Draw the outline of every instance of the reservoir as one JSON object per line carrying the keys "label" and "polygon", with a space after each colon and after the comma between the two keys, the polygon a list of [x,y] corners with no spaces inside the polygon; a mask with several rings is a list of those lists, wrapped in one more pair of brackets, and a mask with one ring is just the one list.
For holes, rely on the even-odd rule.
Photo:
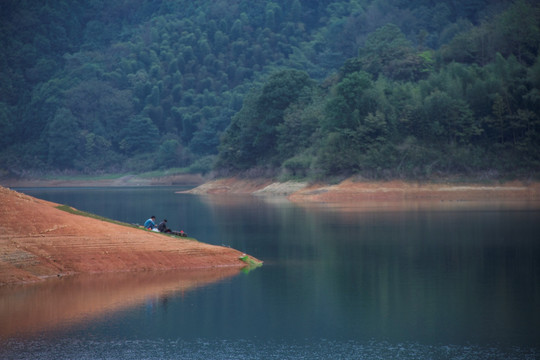
{"label": "reservoir", "polygon": [[182,187],[134,187],[130,188],[25,188],[16,190],[37,197],[124,222],[141,224],[153,214],[159,221],[166,218],[171,229],[184,231],[201,242],[231,247],[264,261],[264,266],[253,270],[236,273],[223,269],[183,272],[105,274],[50,279],[40,284],[0,287],[0,359],[417,359],[540,359],[540,204],[536,202],[490,201],[450,201],[386,202],[354,204],[294,204],[284,198],[235,195],[203,196],[178,193]]}

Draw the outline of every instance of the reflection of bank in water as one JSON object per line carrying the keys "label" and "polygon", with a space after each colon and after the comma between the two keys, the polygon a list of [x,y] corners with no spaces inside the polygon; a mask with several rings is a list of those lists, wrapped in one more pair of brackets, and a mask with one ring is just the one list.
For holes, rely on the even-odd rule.
{"label": "reflection of bank in water", "polygon": [[240,268],[222,268],[174,271],[119,273],[71,276],[60,279],[53,279],[37,284],[0,287],[0,339],[12,336],[25,336],[44,331],[61,330],[87,320],[96,318],[145,303],[149,299],[158,299],[161,303],[173,294],[185,292],[239,274]]}

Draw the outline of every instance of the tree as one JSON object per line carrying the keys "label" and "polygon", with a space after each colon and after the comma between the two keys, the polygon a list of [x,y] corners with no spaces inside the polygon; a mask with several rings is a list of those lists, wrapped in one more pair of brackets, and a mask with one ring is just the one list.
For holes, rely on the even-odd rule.
{"label": "tree", "polygon": [[48,150],[48,163],[54,168],[65,169],[72,168],[76,159],[78,158],[79,154],[77,149],[80,142],[79,135],[79,131],[76,120],[70,110],[65,108],[61,108],[56,113],[52,122],[48,125],[47,138],[49,147]]}
{"label": "tree", "polygon": [[540,14],[536,8],[530,5],[525,0],[519,0],[514,3],[507,11],[502,14],[499,20],[500,31],[504,38],[503,43],[505,55],[514,54],[521,63],[531,64],[534,62],[540,46]]}
{"label": "tree", "polygon": [[225,133],[220,147],[221,157],[220,165],[227,166],[232,165],[236,167],[250,166],[254,164],[265,164],[274,160],[278,153],[277,148],[278,126],[283,122],[285,110],[290,106],[300,101],[304,95],[309,96],[309,90],[313,85],[312,81],[306,73],[298,70],[285,70],[272,74],[262,89],[253,91],[244,103],[243,107],[233,118],[231,124]]}
{"label": "tree", "polygon": [[181,146],[177,139],[170,139],[165,141],[159,146],[157,158],[157,163],[162,167],[169,168],[180,165],[184,165],[181,156]]}
{"label": "tree", "polygon": [[317,165],[326,175],[339,174],[350,174],[358,170],[358,151],[352,145],[353,143],[354,131],[339,129],[341,130],[331,132],[324,138],[318,152]]}
{"label": "tree", "polygon": [[283,122],[285,110],[291,105],[299,101],[302,95],[309,94],[308,89],[312,86],[312,82],[307,73],[296,70],[284,70],[272,75],[263,88],[260,96],[257,102],[256,109],[259,118],[251,120],[257,122],[257,130],[253,142],[255,153],[261,156],[262,158],[276,155],[276,145],[278,133],[278,126]]}
{"label": "tree", "polygon": [[[132,0],[121,2],[60,0],[41,2],[9,0],[0,13],[0,44],[5,54],[0,60],[0,159],[9,159],[15,152],[20,167],[40,167],[61,153],[58,138],[49,143],[49,129],[53,121],[62,126],[61,118],[75,118],[78,158],[70,167],[90,172],[102,168],[104,158],[140,171],[156,165],[152,159],[159,153],[173,154],[173,140],[179,141],[182,163],[213,156],[220,136],[219,160],[229,168],[240,169],[268,165],[302,174],[312,170],[318,155],[332,169],[361,171],[393,162],[393,144],[411,144],[409,171],[448,152],[456,163],[468,158],[462,154],[493,156],[499,150],[512,162],[534,168],[535,156],[525,156],[538,150],[538,117],[540,113],[539,6],[530,0],[493,2],[482,0],[445,2],[389,0],[365,1],[272,1],[222,0],[197,2]],[[148,143],[137,130],[137,126],[154,134]],[[316,87],[310,77],[321,82]],[[319,148],[332,151],[318,153]]]}
{"label": "tree", "polygon": [[424,73],[426,66],[425,62],[430,60],[416,54],[410,43],[405,36],[397,26],[393,24],[387,24],[369,35],[366,40],[364,47],[360,49],[359,54],[364,70],[376,76],[382,74],[390,78],[398,80],[418,80]]}
{"label": "tree", "polygon": [[255,135],[256,129],[253,119],[257,118],[256,104],[261,91],[253,90],[247,94],[244,100],[242,108],[232,117],[231,122],[222,136],[219,147],[219,156],[215,167],[236,170],[241,170],[246,169],[256,164],[256,157],[254,157],[253,138]]}
{"label": "tree", "polygon": [[19,127],[21,131],[14,133],[19,141],[24,142],[29,139],[35,139],[40,137],[43,133],[47,124],[55,117],[57,110],[62,106],[62,93],[63,83],[57,79],[38,85],[32,90],[30,103],[25,108],[19,110],[23,111],[22,122]]}
{"label": "tree", "polygon": [[149,118],[139,115],[131,117],[126,128],[122,130],[120,134],[122,139],[120,142],[120,148],[124,153],[129,154],[151,153],[155,151],[159,141],[159,133],[157,127],[153,124]]}
{"label": "tree", "polygon": [[454,99],[444,92],[436,91],[425,99],[424,107],[426,116],[431,125],[433,140],[438,139],[445,139],[449,143],[456,143],[467,144],[475,137],[481,134],[482,130],[474,118],[471,110],[466,102],[460,99]]}
{"label": "tree", "polygon": [[334,88],[335,95],[329,99],[326,109],[326,116],[322,125],[325,130],[342,129],[354,129],[364,116],[375,110],[375,103],[369,96],[365,96],[367,90],[372,87],[371,76],[365,72],[354,72],[345,76]]}
{"label": "tree", "polygon": [[324,103],[321,98],[306,104],[296,104],[289,107],[285,113],[283,122],[277,128],[278,132],[277,147],[280,159],[286,159],[292,157],[313,145],[315,135],[324,115]]}
{"label": "tree", "polygon": [[94,133],[112,141],[116,146],[121,139],[118,135],[121,130],[126,126],[126,121],[132,113],[133,109],[131,91],[127,90],[119,90],[112,87],[110,83],[93,79],[86,81],[82,81],[77,85],[66,91],[65,105],[73,114],[76,118],[80,128]]}
{"label": "tree", "polygon": [[111,141],[99,135],[84,130],[80,132],[80,139],[81,143],[79,147],[80,151],[81,159],[76,163],[79,168],[92,171],[114,169],[120,162],[119,155],[113,151]]}
{"label": "tree", "polygon": [[14,139],[13,136],[15,132],[15,126],[13,122],[13,118],[10,110],[8,105],[4,102],[0,102],[0,149],[3,149],[13,142]]}
{"label": "tree", "polygon": [[302,13],[302,6],[300,1],[298,0],[293,0],[291,4],[290,10],[288,13],[290,20],[294,22],[299,21]]}

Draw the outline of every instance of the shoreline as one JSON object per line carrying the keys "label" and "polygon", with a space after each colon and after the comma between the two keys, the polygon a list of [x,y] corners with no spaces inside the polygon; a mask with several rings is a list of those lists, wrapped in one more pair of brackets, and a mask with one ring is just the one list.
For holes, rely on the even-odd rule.
{"label": "shoreline", "polygon": [[82,178],[64,179],[16,179],[12,178],[0,179],[0,186],[11,188],[42,187],[127,187],[150,186],[199,186],[205,182],[204,176],[197,174],[178,174],[176,175],[170,175],[159,177],[142,177],[134,175],[127,175],[114,178],[90,178],[86,179]]}
{"label": "shoreline", "polygon": [[514,180],[510,181],[485,183],[481,182],[423,181],[386,180],[382,181],[361,181],[354,178],[349,178],[335,184],[294,181],[279,182],[268,178],[245,179],[234,177],[212,179],[208,180],[199,174],[183,174],[160,177],[146,178],[130,175],[109,179],[0,179],[0,186],[16,188],[37,187],[108,187],[169,186],[188,186],[193,188],[179,192],[200,195],[249,195],[265,197],[277,196],[295,203],[352,203],[360,201],[433,200],[445,201],[492,200],[540,200],[540,181]]}
{"label": "shoreline", "polygon": [[[187,239],[171,238],[160,234],[109,223],[77,215],[70,214],[56,208],[58,204],[34,198],[0,186],[0,213],[4,219],[0,229],[0,285],[39,281],[47,278],[73,274],[160,270],[236,267],[240,269],[249,265],[240,259],[244,254],[236,250],[202,243]],[[243,195],[280,198],[299,204],[332,204],[340,206],[367,206],[371,209],[382,206],[392,208],[401,203],[413,201],[427,203],[444,202],[505,201],[528,201],[536,207],[540,204],[540,182],[514,181],[487,185],[476,183],[427,183],[396,181],[386,181],[370,182],[347,179],[337,184],[311,184],[303,182],[276,182],[269,179],[251,179],[223,178],[205,182],[182,193],[210,196],[226,196]],[[125,177],[111,185],[108,181],[65,182],[47,182],[48,186],[168,186],[163,181],[142,185],[132,185],[138,179]],[[43,182],[25,183],[31,186],[44,186]],[[16,185],[24,188],[21,182]]]}
{"label": "shoreline", "polygon": [[481,182],[423,181],[386,180],[382,181],[361,181],[354,178],[349,178],[335,184],[294,181],[279,182],[268,178],[245,179],[234,177],[212,179],[208,180],[199,174],[183,174],[160,177],[146,178],[130,175],[110,179],[0,179],[0,186],[11,188],[44,187],[95,187],[188,186],[192,188],[180,193],[203,195],[248,195],[266,197],[281,197],[295,203],[353,203],[361,201],[434,200],[447,201],[490,200],[540,200],[540,181],[514,180],[510,181],[485,183]]}
{"label": "shoreline", "polygon": [[273,182],[269,180],[257,179],[251,180],[232,178],[225,178],[210,181],[192,189],[181,192],[190,194],[207,195],[247,194],[257,196],[282,196],[295,203],[356,203],[360,201],[392,201],[415,200],[463,201],[474,200],[527,200],[540,201],[540,182],[511,181],[489,185],[478,183],[449,183],[393,181],[359,181],[349,178],[337,184],[311,184],[303,182]]}
{"label": "shoreline", "polygon": [[79,274],[143,271],[210,269],[234,268],[238,271],[260,261],[235,249],[202,243],[190,238],[179,238],[69,213],[58,208],[59,204],[35,198],[0,186],[0,212],[2,219],[0,226],[0,285],[43,281],[48,278]]}

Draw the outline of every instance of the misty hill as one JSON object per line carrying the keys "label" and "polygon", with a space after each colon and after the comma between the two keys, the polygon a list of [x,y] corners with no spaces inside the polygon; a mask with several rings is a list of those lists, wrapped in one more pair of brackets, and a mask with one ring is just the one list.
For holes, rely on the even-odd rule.
{"label": "misty hill", "polygon": [[328,176],[353,173],[388,177],[401,176],[424,177],[435,173],[498,174],[529,176],[539,172],[540,116],[539,6],[527,1],[457,1],[447,2],[386,0],[342,1],[237,1],[125,0],[120,2],[94,1],[35,1],[4,0],[0,15],[0,43],[3,53],[0,62],[0,168],[4,174],[29,171],[122,172],[184,167],[192,171],[252,172],[300,176]]}

